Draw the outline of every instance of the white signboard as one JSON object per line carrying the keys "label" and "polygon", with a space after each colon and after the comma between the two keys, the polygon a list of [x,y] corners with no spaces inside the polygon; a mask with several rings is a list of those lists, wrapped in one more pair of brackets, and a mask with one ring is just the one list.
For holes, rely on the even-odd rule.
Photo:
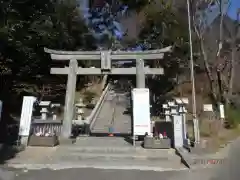
{"label": "white signboard", "polygon": [[184,132],[183,117],[180,115],[175,115],[173,116],[174,128],[174,146],[177,147],[183,147],[184,137],[184,135],[185,137]]}
{"label": "white signboard", "polygon": [[132,90],[133,109],[133,134],[137,136],[145,135],[147,132],[150,136],[151,132],[151,125],[150,112],[150,108],[149,89],[145,88],[136,88]]}
{"label": "white signboard", "polygon": [[220,118],[223,119],[225,118],[224,107],[224,105],[222,104],[219,105],[220,114]]}
{"label": "white signboard", "polygon": [[31,96],[24,96],[23,101],[21,116],[20,120],[19,135],[22,136],[29,136],[31,123],[32,118],[33,106],[33,105],[36,100],[36,98]]}

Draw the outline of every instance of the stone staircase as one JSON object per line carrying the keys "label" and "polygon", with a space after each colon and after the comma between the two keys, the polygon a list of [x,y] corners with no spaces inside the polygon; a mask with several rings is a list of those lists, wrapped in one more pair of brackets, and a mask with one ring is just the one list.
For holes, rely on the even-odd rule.
{"label": "stone staircase", "polygon": [[91,132],[94,133],[108,133],[110,125],[111,125],[111,119],[113,111],[113,108],[111,96],[109,95],[109,91],[106,98],[106,99],[103,104],[98,115],[97,116],[92,129]]}
{"label": "stone staircase", "polygon": [[125,94],[120,94],[116,93],[113,91],[109,91],[97,117],[95,122],[91,131],[92,134],[107,134],[109,133],[109,129],[112,128],[113,132],[113,134],[126,134],[130,135],[132,130],[132,127],[131,118],[130,114],[126,114],[126,112],[128,104],[129,98],[128,100]]}

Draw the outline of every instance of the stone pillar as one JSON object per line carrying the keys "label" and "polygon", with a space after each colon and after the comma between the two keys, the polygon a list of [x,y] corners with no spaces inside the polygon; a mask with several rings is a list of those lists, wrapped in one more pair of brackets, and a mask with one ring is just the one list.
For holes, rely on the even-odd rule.
{"label": "stone pillar", "polygon": [[145,77],[144,64],[144,60],[142,59],[136,59],[136,87],[139,88],[145,88]]}
{"label": "stone pillar", "polygon": [[184,136],[182,116],[177,113],[178,114],[173,115],[174,132],[174,146],[177,147],[183,147],[184,145]]}
{"label": "stone pillar", "polygon": [[169,107],[171,108],[170,112],[172,116],[173,120],[172,119],[173,124],[174,136],[174,147],[177,148],[183,147],[184,143],[184,139],[183,126],[183,121],[182,116],[178,111],[178,109],[179,105],[174,102],[176,101],[171,101],[169,102],[168,103]]}
{"label": "stone pillar", "polygon": [[77,74],[78,64],[76,59],[71,59],[69,65],[69,71],[67,84],[65,101],[64,112],[64,117],[62,129],[62,138],[69,138],[71,135],[72,126],[72,122],[74,114],[74,108],[75,94],[76,86]]}

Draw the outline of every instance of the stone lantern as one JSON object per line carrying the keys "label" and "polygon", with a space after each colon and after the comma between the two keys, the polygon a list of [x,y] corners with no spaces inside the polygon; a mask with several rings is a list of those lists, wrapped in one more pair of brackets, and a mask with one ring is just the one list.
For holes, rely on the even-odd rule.
{"label": "stone lantern", "polygon": [[171,121],[170,112],[170,106],[169,108],[168,104],[163,104],[162,107],[164,109],[165,119],[166,122],[170,122]]}
{"label": "stone lantern", "polygon": [[49,113],[49,109],[51,102],[52,101],[41,101],[39,104],[40,108],[41,106],[41,112],[40,110],[41,115],[41,119],[43,120],[47,120],[48,115]]}
{"label": "stone lantern", "polygon": [[82,99],[81,99],[78,101],[80,102],[75,105],[76,107],[76,111],[77,119],[78,121],[82,121],[83,120],[84,110],[83,108],[85,107],[85,104],[84,104]]}

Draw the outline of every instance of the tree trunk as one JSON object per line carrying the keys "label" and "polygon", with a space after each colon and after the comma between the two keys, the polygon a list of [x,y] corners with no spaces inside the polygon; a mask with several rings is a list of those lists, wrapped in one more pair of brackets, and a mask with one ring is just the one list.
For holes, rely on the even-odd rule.
{"label": "tree trunk", "polygon": [[232,96],[233,92],[233,88],[235,72],[235,62],[237,51],[237,45],[236,41],[240,26],[239,23],[239,15],[240,11],[238,9],[235,27],[234,32],[232,39],[232,43],[231,56],[230,66],[229,81],[228,94],[228,98]]}
{"label": "tree trunk", "polygon": [[214,80],[210,67],[208,62],[208,58],[206,53],[205,51],[203,39],[200,39],[200,46],[203,57],[204,62],[204,66],[206,71],[209,82],[211,94],[214,101],[217,102],[217,93],[216,88],[214,84],[215,81]]}
{"label": "tree trunk", "polygon": [[232,96],[233,92],[234,77],[235,73],[235,65],[236,51],[236,47],[233,47],[231,54],[231,59],[230,68],[229,79],[229,83],[227,97],[226,96],[227,100],[226,98],[227,102],[225,102],[229,104],[229,98]]}

